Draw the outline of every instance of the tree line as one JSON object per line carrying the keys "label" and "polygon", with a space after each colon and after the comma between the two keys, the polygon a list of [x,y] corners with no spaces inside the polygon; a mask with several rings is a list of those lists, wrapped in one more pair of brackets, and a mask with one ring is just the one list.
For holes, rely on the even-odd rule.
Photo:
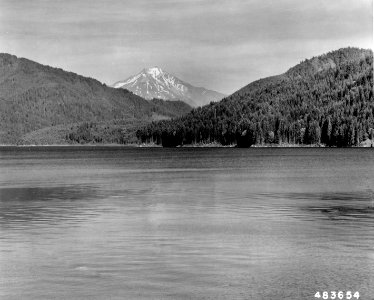
{"label": "tree line", "polygon": [[140,142],[161,144],[170,147],[186,144],[213,143],[219,143],[223,145],[236,145],[240,147],[248,147],[254,144],[260,145],[271,144],[322,144],[329,146],[345,147],[358,145],[367,139],[374,140],[373,61],[373,51],[354,48],[345,48],[302,62],[282,75],[274,76],[256,81],[217,103],[212,103],[201,108],[194,109],[187,115],[168,121],[153,122],[137,130],[137,137]]}

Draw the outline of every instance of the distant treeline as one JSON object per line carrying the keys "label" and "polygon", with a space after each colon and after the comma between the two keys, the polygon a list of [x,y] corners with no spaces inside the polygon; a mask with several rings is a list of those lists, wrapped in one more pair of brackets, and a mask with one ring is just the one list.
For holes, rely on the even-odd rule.
{"label": "distant treeline", "polygon": [[[102,122],[83,122],[79,124],[75,124],[67,127],[68,134],[66,132],[65,139],[67,143],[77,143],[81,144],[92,143],[119,144],[128,144],[137,143],[136,134],[136,130],[150,122],[147,118],[140,119],[130,118],[125,119],[113,120]],[[167,101],[159,99],[154,99],[149,101],[153,106],[151,111],[155,119],[169,119],[173,116],[183,114],[185,114],[191,110],[191,107],[187,104],[181,101]]]}
{"label": "distant treeline", "polygon": [[144,143],[152,142],[166,146],[174,146],[186,144],[219,142],[223,145],[235,144],[241,147],[247,147],[253,144],[321,144],[328,146],[354,146],[369,138],[373,140],[374,134],[373,67],[373,51],[354,48],[345,48],[317,57],[307,60],[292,68],[284,74],[259,80],[252,83],[218,103],[212,103],[204,107],[195,109],[185,116],[168,121],[152,122],[137,131],[137,138]]}

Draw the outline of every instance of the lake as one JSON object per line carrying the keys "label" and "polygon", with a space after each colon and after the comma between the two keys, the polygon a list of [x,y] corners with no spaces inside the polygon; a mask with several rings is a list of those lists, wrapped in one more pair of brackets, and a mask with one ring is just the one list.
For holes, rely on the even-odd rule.
{"label": "lake", "polygon": [[361,299],[373,299],[374,291],[374,151],[370,149],[288,148],[180,148],[172,149],[154,148],[88,147],[1,147],[0,155],[0,299],[286,299],[314,299],[316,291],[358,291]]}

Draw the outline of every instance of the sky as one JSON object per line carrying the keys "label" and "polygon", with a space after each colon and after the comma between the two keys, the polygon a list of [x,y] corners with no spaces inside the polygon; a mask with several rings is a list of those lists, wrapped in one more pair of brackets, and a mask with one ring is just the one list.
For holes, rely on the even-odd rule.
{"label": "sky", "polygon": [[373,49],[373,0],[147,0],[0,0],[0,52],[8,53],[94,78],[109,85],[139,72],[144,68],[157,66],[191,84],[230,94],[254,80],[281,73],[305,59],[347,46]]}

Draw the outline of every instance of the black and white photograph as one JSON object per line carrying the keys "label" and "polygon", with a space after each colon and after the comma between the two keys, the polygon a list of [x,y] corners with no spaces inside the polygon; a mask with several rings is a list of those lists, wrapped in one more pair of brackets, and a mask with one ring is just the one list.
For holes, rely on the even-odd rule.
{"label": "black and white photograph", "polygon": [[0,299],[5,300],[209,299],[300,300],[374,300],[374,161],[373,0],[0,0]]}

